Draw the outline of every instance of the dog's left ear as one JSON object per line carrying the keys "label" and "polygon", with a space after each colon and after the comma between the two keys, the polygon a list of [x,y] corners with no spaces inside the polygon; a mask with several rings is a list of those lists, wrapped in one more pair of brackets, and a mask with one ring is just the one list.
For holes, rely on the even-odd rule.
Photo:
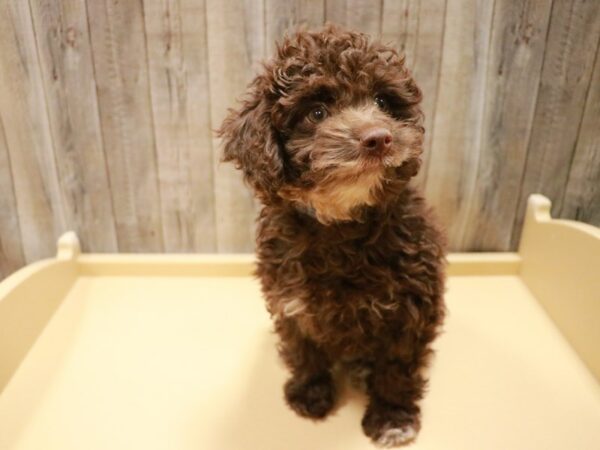
{"label": "dog's left ear", "polygon": [[230,109],[217,133],[223,140],[224,151],[222,160],[226,162],[230,161],[234,162],[235,166],[243,171],[245,181],[251,185],[260,199],[266,202],[276,197],[277,193],[283,182],[284,170],[276,132],[272,125],[271,119],[266,97],[260,94],[255,83],[238,110]]}

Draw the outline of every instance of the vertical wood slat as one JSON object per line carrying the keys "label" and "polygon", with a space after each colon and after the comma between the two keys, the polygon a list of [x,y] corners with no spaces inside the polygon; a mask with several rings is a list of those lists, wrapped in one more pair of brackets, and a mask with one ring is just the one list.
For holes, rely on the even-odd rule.
{"label": "vertical wood slat", "polygon": [[481,142],[481,154],[476,172],[475,188],[468,210],[464,237],[458,246],[463,250],[505,251],[510,249],[511,232],[517,206],[521,179],[524,169],[530,132],[532,124],[551,7],[550,3],[525,0],[496,0],[492,28],[485,94]]}
{"label": "vertical wood slat", "polygon": [[345,25],[346,21],[347,0],[325,0],[325,21],[340,25]]}
{"label": "vertical wood slat", "polygon": [[423,161],[419,174],[415,177],[415,184],[424,189],[430,158],[437,96],[438,96],[446,4],[446,0],[431,0],[427,1],[415,0],[385,0],[383,4],[382,23],[382,42],[391,44],[406,56],[406,63],[417,83],[423,92],[424,97],[421,105],[424,115],[425,135]]}
{"label": "vertical wood slat", "polygon": [[554,215],[562,209],[563,191],[567,182],[570,166],[578,134],[600,34],[600,2],[580,0],[554,1],[536,106],[524,175],[512,236],[512,245],[516,245],[519,239],[527,198],[531,193],[538,192],[552,199]]}
{"label": "vertical wood slat", "polygon": [[[515,249],[525,199],[530,192],[540,190],[554,198],[555,214],[599,224],[598,90],[599,3],[580,0],[554,1],[551,18],[546,17],[551,2],[497,0],[494,6],[480,0],[372,1],[361,0],[227,1],[224,8],[215,0],[134,0],[126,2],[107,0],[85,0],[10,2],[0,4],[0,122],[4,123],[5,145],[0,137],[0,272],[54,253],[56,236],[69,227],[77,227],[85,248],[113,251],[116,234],[121,251],[240,251],[252,249],[255,205],[237,170],[217,163],[221,149],[210,134],[256,72],[259,59],[270,54],[284,29],[301,22],[313,27],[327,19],[371,33],[404,48],[408,63],[423,91],[427,133],[425,160],[418,181],[423,184],[430,159],[427,196],[450,226],[453,249]],[[24,233],[22,245],[10,237],[15,231]],[[551,27],[544,42],[544,20]],[[104,157],[109,175],[99,169]],[[115,231],[110,203],[115,202]],[[514,221],[512,243],[507,239]],[[89,31],[92,48],[84,39]],[[98,76],[96,97],[93,79]]]}
{"label": "vertical wood slat", "polygon": [[379,37],[381,33],[382,6],[383,1],[377,0],[326,0],[325,9],[325,20],[330,22],[372,35],[374,37]]}
{"label": "vertical wood slat", "polygon": [[165,251],[172,252],[199,251],[216,251],[215,217],[212,164],[212,148],[208,74],[207,37],[204,0],[144,0],[144,16],[147,39],[153,118],[158,165],[158,175],[162,212],[162,226]]}
{"label": "vertical wood slat", "polygon": [[28,2],[13,0],[0,3],[0,86],[0,114],[4,127],[5,142],[7,146],[12,170],[12,177],[21,233],[23,237],[23,251],[26,262],[32,262],[52,255],[55,251],[55,239],[66,227],[60,199],[60,192],[45,99]]}
{"label": "vertical wood slat", "polygon": [[571,166],[564,199],[562,203],[563,207],[559,216],[579,220],[600,226],[600,133],[599,129],[600,123],[600,44],[596,51],[595,63],[591,82],[588,91],[581,127],[579,131],[573,162]]}
{"label": "vertical wood slat", "polygon": [[142,0],[119,2],[111,0],[86,0],[98,96],[101,125],[112,195],[119,250],[127,252],[163,251],[160,198],[157,173],[155,147],[150,99]]}
{"label": "vertical wood slat", "polygon": [[476,189],[475,185],[481,149],[481,133],[483,110],[485,102],[485,86],[493,5],[493,1],[461,0],[448,0],[446,8],[445,31],[440,77],[440,86],[437,100],[430,160],[425,191],[428,199],[447,228],[451,250],[460,249],[468,223],[468,211]]}
{"label": "vertical wood slat", "polygon": [[[247,78],[245,83],[249,82],[254,76],[254,74],[262,68],[262,62],[264,58],[269,56],[266,52],[267,47],[266,38],[266,27],[265,22],[267,13],[265,4],[266,0],[243,0],[242,18],[243,22],[243,45],[247,60],[248,68],[247,72],[244,74]],[[234,97],[239,98],[244,89],[243,87]],[[220,124],[213,124],[215,129]],[[227,36],[222,36],[221,39],[227,39]],[[217,76],[222,75],[217,73],[212,75]],[[231,107],[231,104],[224,106]]]}
{"label": "vertical wood slat", "polygon": [[85,5],[82,0],[68,0],[57,2],[50,0],[31,0],[30,4],[35,32],[42,76],[57,165],[62,204],[65,212],[67,227],[76,231],[81,241],[84,250],[93,251],[113,252],[117,250],[117,245],[111,197],[99,123],[97,99]]}
{"label": "vertical wood slat", "polygon": [[310,28],[319,27],[325,24],[326,6],[326,0],[295,0],[296,10],[296,21]]}
{"label": "vertical wood slat", "polygon": [[276,47],[276,42],[280,40],[285,32],[293,32],[299,26],[305,26],[310,29],[318,28],[324,24],[325,20],[325,0],[296,0],[292,1],[270,0],[266,0],[265,7],[265,32],[266,54],[267,58],[272,56]]}
{"label": "vertical wood slat", "polygon": [[[231,0],[206,0],[208,32],[208,51],[211,115],[212,129],[218,128],[225,116],[228,108],[236,105],[235,100],[241,96],[247,84],[253,77],[257,61],[265,56],[264,34],[256,34],[256,30],[264,30],[264,3],[246,2],[242,11],[238,2]],[[214,154],[215,205],[217,226],[217,249],[221,252],[252,251],[254,241],[254,226],[255,206],[252,193],[243,183],[240,173],[234,169],[232,164],[220,164],[221,150],[220,140],[215,138],[213,142]]]}
{"label": "vertical wood slat", "polygon": [[26,263],[25,262],[22,245],[22,239],[18,217],[17,209],[9,156],[4,133],[4,127],[0,119],[0,281]]}
{"label": "vertical wood slat", "polygon": [[[383,0],[383,7],[381,29],[381,35],[383,42],[391,44],[401,53],[406,56],[406,60],[409,65],[414,63],[417,54],[418,36],[420,29],[420,9],[425,6],[420,0]],[[442,13],[444,2],[442,2]],[[443,25],[443,15],[441,24]]]}
{"label": "vertical wood slat", "polygon": [[383,1],[363,0],[347,0],[345,23],[345,25],[351,28],[371,35],[378,38],[381,34],[382,5]]}

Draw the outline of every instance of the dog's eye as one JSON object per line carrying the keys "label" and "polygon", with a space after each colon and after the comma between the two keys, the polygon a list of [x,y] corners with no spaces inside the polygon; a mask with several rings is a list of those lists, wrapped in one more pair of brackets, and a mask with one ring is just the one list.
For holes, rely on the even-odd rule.
{"label": "dog's eye", "polygon": [[374,101],[381,110],[385,111],[389,109],[389,103],[386,97],[382,95],[379,94],[374,96]]}
{"label": "dog's eye", "polygon": [[309,112],[308,117],[311,122],[316,123],[320,122],[326,118],[327,116],[327,111],[325,107],[321,105],[315,107]]}

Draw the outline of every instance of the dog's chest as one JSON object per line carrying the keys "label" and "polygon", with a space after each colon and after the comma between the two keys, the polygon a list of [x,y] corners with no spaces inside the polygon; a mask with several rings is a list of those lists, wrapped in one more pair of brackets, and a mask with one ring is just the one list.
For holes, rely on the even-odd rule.
{"label": "dog's chest", "polygon": [[325,296],[315,297],[306,300],[303,308],[291,316],[298,326],[302,333],[321,345],[325,349],[338,356],[353,358],[373,351],[379,344],[379,337],[387,333],[390,316],[395,314],[399,306],[397,303],[380,301],[374,296],[369,297],[349,296],[345,299],[338,297],[334,300],[330,297]]}
{"label": "dog's chest", "polygon": [[384,258],[368,249],[351,248],[347,246],[308,249],[296,262],[302,275],[287,291],[291,294],[283,297],[279,310],[283,315],[294,319],[304,334],[334,350],[335,353],[351,356],[368,352],[393,321],[397,320],[402,313],[397,280],[390,255]]}
{"label": "dog's chest", "polygon": [[421,300],[433,297],[436,277],[434,267],[437,260],[436,247],[428,244],[428,239],[423,233],[423,227],[407,222],[378,222],[319,230],[307,223],[281,220],[264,221],[259,234],[259,269],[270,312],[278,317],[294,319],[303,333],[337,353],[352,356],[371,351],[387,336],[419,322],[424,316],[427,303]]}

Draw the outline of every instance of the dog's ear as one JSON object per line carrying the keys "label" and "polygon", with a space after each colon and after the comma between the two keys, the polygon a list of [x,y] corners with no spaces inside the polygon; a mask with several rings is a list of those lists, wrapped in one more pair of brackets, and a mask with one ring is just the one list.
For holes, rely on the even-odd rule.
{"label": "dog's ear", "polygon": [[243,171],[245,181],[251,185],[260,199],[266,202],[275,198],[283,180],[283,164],[276,131],[273,127],[266,96],[261,94],[254,82],[238,110],[230,109],[217,133],[223,140],[224,151],[222,160],[226,162],[232,161],[238,169]]}

